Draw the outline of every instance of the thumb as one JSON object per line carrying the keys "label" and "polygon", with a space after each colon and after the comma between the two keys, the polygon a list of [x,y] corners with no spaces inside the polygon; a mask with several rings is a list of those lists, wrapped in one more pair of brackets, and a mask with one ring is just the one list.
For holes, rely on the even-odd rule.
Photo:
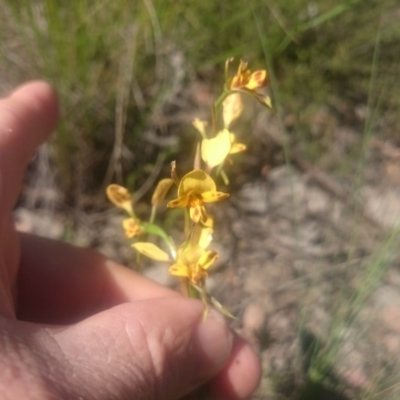
{"label": "thumb", "polygon": [[0,100],[0,167],[2,191],[2,206],[7,210],[11,210],[19,193],[22,178],[25,172],[26,165],[38,147],[49,135],[55,127],[58,117],[58,108],[56,95],[51,87],[45,82],[36,81],[24,85],[18,88],[8,97]]}
{"label": "thumb", "polygon": [[[45,364],[51,365],[56,383],[64,382],[62,398],[108,399],[112,398],[125,399],[177,399],[192,391],[213,377],[223,368],[231,353],[233,337],[222,316],[212,311],[204,322],[202,316],[203,309],[200,302],[175,296],[159,298],[131,303],[126,303],[100,313],[66,329],[52,328],[45,330],[52,335],[53,341],[46,340],[46,353],[55,360]],[[54,375],[54,366],[58,372]]]}

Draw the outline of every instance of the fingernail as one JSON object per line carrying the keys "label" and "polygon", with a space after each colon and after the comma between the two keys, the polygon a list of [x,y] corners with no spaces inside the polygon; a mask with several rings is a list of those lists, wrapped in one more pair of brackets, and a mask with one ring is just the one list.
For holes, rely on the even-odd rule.
{"label": "fingernail", "polygon": [[205,377],[211,377],[221,370],[228,360],[232,350],[233,338],[233,334],[223,316],[212,309],[208,315],[205,321],[200,321],[196,331],[194,340],[195,340],[198,356],[195,362],[199,362],[199,375],[203,375]]}

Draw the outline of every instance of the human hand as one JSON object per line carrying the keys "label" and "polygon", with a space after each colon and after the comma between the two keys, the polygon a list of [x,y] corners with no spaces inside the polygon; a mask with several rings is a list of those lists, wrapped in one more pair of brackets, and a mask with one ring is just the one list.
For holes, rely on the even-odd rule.
{"label": "human hand", "polygon": [[255,354],[244,341],[232,333],[221,316],[212,311],[206,321],[202,321],[202,303],[182,296],[106,259],[92,250],[75,248],[67,244],[16,232],[12,215],[27,163],[40,143],[44,141],[56,125],[58,114],[55,94],[46,83],[34,82],[16,89],[8,98],[0,100],[0,398],[5,399],[144,399],[242,399],[250,396],[257,386],[260,376],[260,366]]}

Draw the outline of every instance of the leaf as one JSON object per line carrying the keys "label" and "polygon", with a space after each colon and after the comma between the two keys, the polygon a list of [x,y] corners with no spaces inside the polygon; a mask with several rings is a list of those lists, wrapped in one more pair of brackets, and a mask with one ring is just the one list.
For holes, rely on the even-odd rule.
{"label": "leaf", "polygon": [[163,229],[158,226],[154,224],[147,223],[143,223],[142,226],[143,231],[147,234],[149,234],[157,236],[161,238],[165,243],[168,247],[173,257],[177,256],[176,255],[176,252],[175,247],[171,239]]}
{"label": "leaf", "polygon": [[214,307],[220,312],[228,318],[236,320],[237,318],[229,312],[229,310],[225,307],[212,296],[209,296],[210,299]]}

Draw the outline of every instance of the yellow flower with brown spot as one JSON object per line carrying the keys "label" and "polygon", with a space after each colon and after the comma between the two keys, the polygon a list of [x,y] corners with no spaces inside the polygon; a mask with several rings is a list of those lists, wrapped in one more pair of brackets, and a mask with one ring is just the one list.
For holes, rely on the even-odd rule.
{"label": "yellow flower with brown spot", "polygon": [[116,184],[110,184],[106,189],[106,193],[108,198],[116,207],[124,209],[129,215],[134,215],[132,206],[133,200],[131,195],[128,190],[124,187]]}
{"label": "yellow flower with brown spot", "polygon": [[199,245],[192,245],[184,244],[178,251],[176,262],[169,267],[169,273],[172,275],[187,278],[192,284],[197,285],[204,282],[204,279],[208,277],[208,270],[216,260],[218,258],[218,254],[214,251],[209,250],[205,250]]}
{"label": "yellow flower with brown spot", "polygon": [[[256,98],[260,102],[264,105],[271,107],[271,101],[270,97],[266,96],[256,90],[265,87],[268,83],[268,74],[266,70],[257,70],[253,72],[248,68],[248,63],[242,60],[241,60],[236,74],[232,78],[228,80],[227,84],[228,90],[238,90],[244,92],[246,92]],[[231,59],[227,60],[227,64],[232,61]]]}
{"label": "yellow flower with brown spot", "polygon": [[183,176],[178,187],[178,197],[167,204],[167,207],[172,208],[181,208],[188,207],[191,220],[196,223],[200,221],[203,222],[207,220],[207,214],[203,203],[217,202],[227,198],[230,194],[217,191],[216,185],[214,181],[204,170],[196,169]]}
{"label": "yellow flower with brown spot", "polygon": [[164,262],[170,263],[169,273],[174,276],[188,279],[193,285],[203,284],[206,277],[208,277],[208,270],[217,259],[219,254],[214,251],[206,250],[199,244],[192,244],[185,242],[178,250],[177,255],[174,261],[172,261],[169,255],[154,244],[147,242],[138,242],[131,245],[138,251],[138,252],[154,260]]}
{"label": "yellow flower with brown spot", "polygon": [[250,90],[254,90],[258,88],[261,88],[267,85],[267,70],[259,70],[252,72],[248,67],[248,63],[241,60],[236,75],[231,78],[229,85],[229,89],[239,89],[244,88]]}
{"label": "yellow flower with brown spot", "polygon": [[131,218],[127,218],[122,221],[122,226],[126,237],[128,238],[132,238],[141,234],[143,231],[142,227],[134,220],[136,219],[129,217]]}

